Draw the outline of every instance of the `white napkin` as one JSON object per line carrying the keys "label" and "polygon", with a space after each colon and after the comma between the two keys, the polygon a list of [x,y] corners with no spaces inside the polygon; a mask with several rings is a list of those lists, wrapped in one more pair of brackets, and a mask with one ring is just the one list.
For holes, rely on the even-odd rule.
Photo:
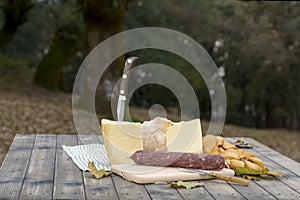
{"label": "white napkin", "polygon": [[66,152],[68,156],[70,156],[73,161],[81,170],[85,171],[89,171],[88,166],[88,162],[94,162],[95,166],[99,169],[103,169],[107,171],[110,171],[110,164],[105,148],[103,144],[90,144],[86,145],[68,146],[62,145],[62,149]]}

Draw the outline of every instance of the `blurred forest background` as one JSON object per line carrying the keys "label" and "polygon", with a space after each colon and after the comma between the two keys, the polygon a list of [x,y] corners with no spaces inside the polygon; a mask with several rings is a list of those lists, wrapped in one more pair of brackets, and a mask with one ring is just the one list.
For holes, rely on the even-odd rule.
{"label": "blurred forest background", "polygon": [[[274,148],[282,144],[269,142],[263,133],[274,134],[289,133],[290,142],[285,146],[299,146],[299,135],[296,131],[300,129],[300,85],[298,81],[300,77],[300,2],[283,2],[192,0],[187,1],[171,0],[24,0],[0,0],[0,136],[1,144],[8,147],[15,133],[76,133],[72,120],[71,105],[71,93],[76,74],[84,58],[94,47],[107,38],[122,31],[139,27],[152,26],[170,28],[189,35],[205,48],[215,62],[224,81],[227,95],[227,110],[226,123],[250,128],[242,129],[232,125],[224,127],[225,135],[235,134],[241,136],[245,133],[264,142]],[[186,60],[170,53],[150,48],[132,52],[116,60],[110,67],[100,81],[96,101],[97,112],[101,116],[110,117],[110,96],[115,83],[120,78],[125,56],[135,55],[139,57],[137,65],[152,62],[165,64],[177,70],[187,78],[196,92],[199,102],[203,122],[210,119],[210,101],[209,92],[201,77]],[[146,120],[144,113],[152,104],[160,104],[166,107],[170,118],[180,114],[179,105],[174,95],[167,88],[157,85],[146,85],[137,90],[130,101],[133,114],[137,120]],[[280,130],[262,131],[256,128],[285,128]],[[299,155],[293,157],[300,160]]]}

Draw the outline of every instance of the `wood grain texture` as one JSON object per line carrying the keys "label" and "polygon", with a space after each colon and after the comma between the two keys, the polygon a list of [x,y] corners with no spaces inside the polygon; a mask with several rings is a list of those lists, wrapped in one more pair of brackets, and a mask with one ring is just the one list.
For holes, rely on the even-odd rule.
{"label": "wood grain texture", "polygon": [[23,179],[25,175],[26,170],[29,160],[33,146],[34,141],[35,139],[35,135],[16,135],[16,136],[3,163],[0,169],[0,174],[1,180],[8,180],[8,179],[12,180],[16,180]]}
{"label": "wood grain texture", "polygon": [[257,184],[263,188],[268,192],[274,196],[279,199],[295,199],[295,200],[300,198],[300,195],[292,189],[288,187],[284,184],[281,182],[277,180],[263,180],[259,181],[256,181]]}
{"label": "wood grain texture", "polygon": [[104,140],[102,135],[98,135],[97,137],[99,142],[102,144],[104,144]]}
{"label": "wood grain texture", "polygon": [[[273,160],[274,157],[269,157],[260,152],[254,150],[251,151],[254,152],[257,156],[259,158],[264,161],[264,162],[268,167],[271,170],[278,170],[283,173],[289,176],[289,178],[283,177],[276,177],[277,180],[285,185],[284,188],[281,188],[285,191],[290,191],[290,189],[294,190],[297,193],[291,192],[290,193],[290,195],[294,197],[292,198],[300,199],[300,176],[299,176],[292,171],[291,171],[274,161]],[[289,189],[285,189],[286,186]]]}
{"label": "wood grain texture", "polygon": [[147,191],[151,198],[152,199],[162,200],[166,199],[171,200],[183,199],[183,198],[178,192],[175,188],[171,188],[169,185],[165,184],[159,185],[161,184],[148,184],[146,185],[145,186]]}
{"label": "wood grain texture", "polygon": [[[119,198],[123,200],[124,199],[151,199],[149,196],[147,191],[146,190],[144,185],[136,184],[132,182],[126,180],[117,175],[113,175],[112,178],[113,178],[113,182],[115,186]],[[154,197],[153,199],[155,199]]]}
{"label": "wood grain texture", "polygon": [[215,199],[225,199],[223,200],[232,199],[247,199],[244,197],[236,190],[230,185],[227,183],[223,181],[217,180],[209,180],[205,182],[204,181],[204,186]]}
{"label": "wood grain texture", "polygon": [[[120,199],[150,199],[149,194],[148,196],[149,190],[148,193],[144,185],[135,184],[135,183],[125,180],[117,175],[114,175],[114,174],[110,177],[113,179],[106,179],[110,181],[109,182],[109,184],[113,183],[116,193],[117,197]],[[98,135],[100,136],[97,136],[99,143],[100,143],[104,144],[102,135]],[[154,198],[152,197],[152,199],[156,199]],[[110,182],[111,181],[112,181],[111,183]]]}
{"label": "wood grain texture", "polygon": [[[61,144],[70,145],[77,145],[79,141],[83,144],[99,143],[103,143],[102,136],[90,135],[86,135],[79,138],[77,135],[16,135],[8,153],[0,169],[0,199],[34,199],[95,199],[300,199],[300,164],[286,157],[264,145],[250,138],[245,139],[256,146],[252,149],[247,150],[256,154],[258,158],[262,159],[270,169],[278,170],[291,176],[288,179],[281,177],[274,179],[265,179],[258,181],[251,181],[248,187],[233,183],[227,183],[223,181],[213,180],[204,180],[204,187],[187,190],[188,189],[177,189],[171,188],[167,185],[154,184],[142,185],[127,181],[116,175],[114,175],[100,179],[96,179],[88,172],[82,172],[64,152],[61,148]],[[232,142],[235,138],[226,138],[226,140]]]}
{"label": "wood grain texture", "polygon": [[[197,187],[199,188],[189,189],[191,190],[182,189],[178,189],[178,191],[183,198],[183,199],[190,200],[194,200],[196,196],[199,199],[203,199],[210,200],[214,199],[212,195],[205,189],[207,188],[201,187]],[[200,181],[200,182],[205,184],[205,181]]]}
{"label": "wood grain texture", "polygon": [[[289,164],[289,161],[285,164],[281,161],[277,163],[278,158],[276,158],[276,154],[277,155],[283,156],[277,152],[277,153],[266,146],[260,143],[248,138],[244,139],[250,143],[254,144],[253,149],[247,149],[245,150],[253,153],[264,162],[269,169],[274,170],[278,170],[290,176],[288,179],[284,177],[271,178],[267,179],[263,179],[259,181],[251,181],[256,184],[265,190],[271,196],[275,198],[284,199],[300,199],[300,187],[299,183],[300,177],[293,172],[287,169]],[[233,143],[234,137],[226,140]],[[272,156],[267,156],[269,151],[270,152],[275,155]],[[286,168],[281,165],[288,166]]]}
{"label": "wood grain texture", "polygon": [[9,151],[18,150],[31,150],[33,146],[34,140],[35,142],[36,135],[28,134],[17,134],[14,139],[10,147]]}
{"label": "wood grain texture", "polygon": [[229,183],[231,186],[243,196],[247,199],[262,199],[266,200],[277,199],[268,192],[257,184],[255,182],[251,181],[249,185],[249,186],[246,187],[243,185],[233,183]]}
{"label": "wood grain texture", "polygon": [[77,135],[78,140],[78,144],[84,144],[82,145],[89,144],[95,144],[100,143],[98,139],[97,135]]}
{"label": "wood grain texture", "polygon": [[56,152],[55,173],[54,182],[53,199],[85,199],[84,184],[83,185],[82,171],[75,165],[70,157],[65,153],[61,147],[63,144],[69,146],[78,145],[78,141],[76,135],[57,135],[57,148]]}
{"label": "wood grain texture", "polygon": [[35,135],[16,135],[7,155],[0,169],[0,195],[1,199],[17,199],[21,191],[22,186],[25,175],[30,158],[35,138]]}
{"label": "wood grain texture", "polygon": [[54,172],[55,168],[56,139],[56,135],[52,135],[37,135],[36,138],[33,149],[24,181],[24,182],[20,196],[21,199],[52,199],[53,191]]}
{"label": "wood grain texture", "polygon": [[[118,199],[118,195],[111,176],[105,177],[101,179],[96,179],[89,173],[91,172],[83,172],[83,178],[85,186],[85,190],[86,198],[89,199],[108,199],[106,200],[113,199]],[[78,142],[84,144],[90,144],[101,143],[97,136],[95,135],[87,135],[89,136],[84,135],[80,135],[79,137],[78,135]]]}
{"label": "wood grain texture", "polygon": [[83,172],[84,179],[85,183],[85,187],[86,197],[88,199],[108,199],[106,200],[113,199],[118,199],[118,196],[114,185],[111,176],[102,178],[103,179],[96,179],[89,173],[91,172]]}
{"label": "wood grain texture", "polygon": [[251,138],[247,138],[247,142],[248,141],[256,146],[256,148],[254,148],[254,150],[261,153],[265,156],[269,158],[272,158],[272,161],[276,162],[277,164],[282,166],[297,175],[300,176],[300,163],[297,162],[293,160],[266,146]]}
{"label": "wood grain texture", "polygon": [[274,170],[278,170],[288,176],[288,178],[284,177],[277,177],[276,179],[283,183],[288,187],[292,189],[299,194],[295,196],[297,196],[300,200],[300,177],[292,172],[293,171],[290,171],[280,165],[279,165],[270,158],[264,156],[257,153],[256,153],[258,158],[262,159],[269,169]]}

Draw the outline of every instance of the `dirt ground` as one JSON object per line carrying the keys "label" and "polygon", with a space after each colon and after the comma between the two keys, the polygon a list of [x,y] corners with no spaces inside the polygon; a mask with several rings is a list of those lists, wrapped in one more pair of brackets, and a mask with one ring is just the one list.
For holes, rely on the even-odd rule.
{"label": "dirt ground", "polygon": [[[76,130],[73,121],[71,109],[71,95],[69,94],[54,92],[50,92],[37,87],[30,86],[20,89],[21,90],[0,91],[0,166],[4,158],[15,135],[16,134],[46,134],[50,133],[55,134],[76,134]],[[256,129],[240,127],[232,125],[225,125],[222,135],[225,137],[251,137],[261,142],[283,154],[299,162],[300,162],[300,133],[282,129]],[[204,133],[208,126],[208,122],[202,122],[203,131]],[[146,112],[142,110],[136,111],[141,115],[145,114]]]}
{"label": "dirt ground", "polygon": [[0,91],[0,102],[0,162],[1,164],[16,133],[17,134],[46,134],[50,133],[55,134],[76,134],[76,130],[74,126],[71,109],[71,95],[62,93],[49,92],[43,89],[31,86],[31,87],[22,88],[22,90],[6,91]]}

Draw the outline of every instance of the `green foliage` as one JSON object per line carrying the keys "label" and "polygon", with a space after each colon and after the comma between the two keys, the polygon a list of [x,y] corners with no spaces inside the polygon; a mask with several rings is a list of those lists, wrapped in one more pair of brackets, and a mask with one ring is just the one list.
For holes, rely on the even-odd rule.
{"label": "green foliage", "polygon": [[14,58],[8,57],[2,54],[0,54],[0,82],[1,88],[5,88],[9,89],[12,85],[17,83],[22,80],[22,81],[28,79],[28,76],[30,76],[30,69],[28,69],[28,62],[25,60],[18,58]]}
{"label": "green foliage", "polygon": [[26,22],[30,11],[34,5],[34,3],[30,0],[2,0],[0,4],[1,9],[3,18],[3,26],[1,27],[0,36],[0,48],[1,48],[11,41],[13,37],[17,31],[18,27],[25,22]]}
{"label": "green foliage", "polygon": [[[206,49],[217,65],[225,70],[224,80],[226,89],[228,106],[226,119],[228,123],[258,127],[284,127],[296,129],[300,129],[300,86],[298,82],[300,78],[300,43],[299,39],[300,19],[300,2],[270,2],[199,0],[182,1],[178,0],[164,0],[115,1],[73,0],[47,1],[13,0],[15,1],[1,1],[2,5],[6,2],[28,2],[24,8],[18,7],[22,12],[16,14],[17,9],[2,7],[0,11],[0,38],[9,15],[23,23],[15,23],[15,33],[10,35],[5,44],[0,50],[0,64],[1,82],[11,83],[24,70],[29,73],[41,66],[48,70],[57,66],[61,69],[53,76],[61,76],[51,79],[59,82],[70,92],[77,71],[85,54],[101,41],[119,31],[138,27],[151,26],[163,27],[180,31],[192,37]],[[174,68],[187,79],[195,91],[198,98],[202,118],[210,119],[210,97],[206,86],[200,74],[187,62],[178,56],[168,52],[150,49],[129,52],[127,56],[134,55],[139,57],[138,64],[154,62],[164,64]],[[130,105],[148,108],[153,104],[158,103],[168,107],[179,107],[176,97],[168,89],[154,85],[148,85],[137,90],[130,101]],[[117,76],[120,75],[122,64],[115,64],[103,79],[109,79],[113,85]],[[105,91],[96,98],[101,97],[112,91]],[[42,80],[45,78],[37,74]]]}
{"label": "green foliage", "polygon": [[[297,83],[300,77],[297,66],[299,62],[299,39],[297,35],[300,23],[300,18],[298,14],[300,10],[300,4],[296,2],[275,2],[271,4],[266,2],[259,3],[255,2],[190,1],[186,2],[166,1],[158,3],[154,1],[142,1],[142,4],[137,3],[126,13],[125,22],[127,28],[147,26],[161,26],[181,31],[191,36],[203,45],[212,57],[218,66],[223,66],[226,75],[224,79],[226,88],[228,109],[226,120],[230,123],[259,127],[288,127],[299,128],[300,87]],[[191,83],[197,94],[200,106],[202,117],[209,119],[210,104],[206,86],[203,85],[203,81],[193,72],[192,67],[173,58],[164,57],[166,63],[177,69],[176,62],[181,63],[182,69],[189,69],[182,72]],[[146,55],[158,58],[156,54]],[[216,46],[216,40],[222,45]],[[160,92],[159,96],[167,96]]]}

